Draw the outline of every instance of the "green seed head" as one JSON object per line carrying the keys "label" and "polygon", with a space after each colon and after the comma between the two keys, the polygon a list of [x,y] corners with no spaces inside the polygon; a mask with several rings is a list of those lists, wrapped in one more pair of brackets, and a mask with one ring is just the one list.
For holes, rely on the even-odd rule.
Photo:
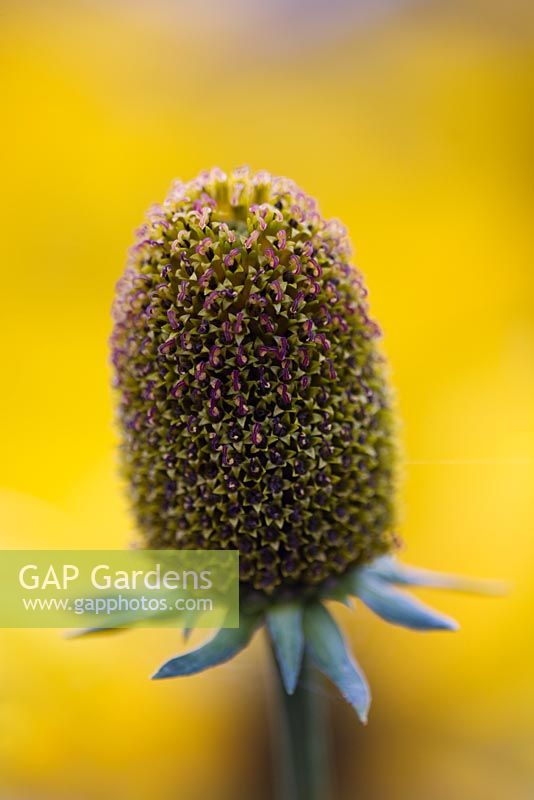
{"label": "green seed head", "polygon": [[239,549],[242,584],[267,593],[315,586],[394,547],[394,455],[393,426],[383,360],[377,349],[378,326],[369,318],[363,278],[350,263],[350,248],[343,226],[320,216],[316,203],[289,180],[241,169],[228,176],[216,169],[188,183],[176,183],[164,203],[152,209],[138,235],[126,271],[118,284],[113,313],[112,353],[122,441],[122,461],[135,516],[146,545],[154,548]]}

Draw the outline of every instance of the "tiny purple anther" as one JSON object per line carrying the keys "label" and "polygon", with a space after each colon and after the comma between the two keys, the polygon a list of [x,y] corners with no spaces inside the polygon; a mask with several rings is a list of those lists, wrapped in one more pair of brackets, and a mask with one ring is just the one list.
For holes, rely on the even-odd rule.
{"label": "tiny purple anther", "polygon": [[274,346],[260,345],[257,349],[257,353],[260,358],[264,358],[266,356],[270,354],[274,355],[278,357],[279,353],[278,349]]}
{"label": "tiny purple anther", "polygon": [[198,280],[199,285],[203,287],[207,285],[214,273],[214,268],[209,266]]}
{"label": "tiny purple anther", "polygon": [[259,306],[263,307],[267,305],[267,298],[258,293],[253,293],[249,295],[248,304],[254,306]]}
{"label": "tiny purple anther", "polygon": [[242,333],[243,325],[244,312],[243,311],[239,311],[236,316],[236,319],[234,323],[234,332],[238,335]]}
{"label": "tiny purple anther", "polygon": [[232,243],[236,241],[236,236],[235,232],[230,229],[227,224],[223,222],[220,224],[219,229],[220,232],[224,233],[224,234],[229,242]]}
{"label": "tiny purple anther", "polygon": [[204,230],[207,224],[211,211],[211,209],[207,206],[205,206],[200,209],[195,209],[198,217],[198,223],[201,230]]}
{"label": "tiny purple anther", "polygon": [[246,250],[251,249],[254,243],[258,240],[259,236],[260,235],[258,230],[255,230],[251,232],[251,233],[247,238],[244,243]]}
{"label": "tiny purple anther", "polygon": [[270,267],[274,269],[279,265],[280,261],[272,248],[266,248],[264,254]]}
{"label": "tiny purple anther", "polygon": [[204,381],[207,377],[206,370],[207,365],[205,361],[200,361],[197,365],[195,369],[195,379],[200,382]]}
{"label": "tiny purple anther", "polygon": [[267,227],[265,220],[267,209],[266,205],[260,205],[255,204],[250,206],[249,210],[251,214],[255,217],[258,223],[259,227],[261,231],[265,231]]}
{"label": "tiny purple anther", "polygon": [[209,415],[213,418],[216,419],[220,418],[221,414],[220,410],[214,403],[210,403],[208,410]]}
{"label": "tiny purple anther", "polygon": [[261,432],[261,423],[255,423],[253,427],[251,438],[254,445],[259,446],[263,440],[263,436]]}
{"label": "tiny purple anther", "polygon": [[307,337],[309,341],[313,341],[315,337],[314,328],[314,324],[312,320],[308,319],[304,324],[304,329]]}
{"label": "tiny purple anther", "polygon": [[265,369],[263,367],[259,367],[259,384],[262,389],[262,390],[266,391],[270,388],[270,384],[267,378],[265,373]]}
{"label": "tiny purple anther", "polygon": [[211,435],[210,433],[210,444],[211,450],[215,452],[219,450],[221,436],[219,434],[215,434]]}
{"label": "tiny purple anther", "polygon": [[313,265],[314,271],[314,276],[321,279],[323,272],[322,268],[319,264],[315,258],[309,258],[309,263]]}
{"label": "tiny purple anther", "polygon": [[206,310],[210,310],[212,306],[217,300],[221,296],[222,292],[219,290],[212,290],[206,297],[203,304],[203,308]]}
{"label": "tiny purple anther", "polygon": [[233,265],[236,257],[238,256],[240,252],[239,248],[232,248],[229,253],[225,256],[223,261],[225,266],[229,267]]}
{"label": "tiny purple anther", "polygon": [[148,400],[154,400],[154,391],[155,381],[149,380],[146,384],[144,388],[142,393],[143,399]]}
{"label": "tiny purple anther", "polygon": [[305,296],[303,291],[298,291],[295,297],[291,306],[291,313],[295,314],[298,310],[303,301]]}
{"label": "tiny purple anther", "polygon": [[238,206],[240,200],[241,194],[244,188],[244,184],[240,182],[236,182],[231,193],[230,202],[232,206]]}
{"label": "tiny purple anther", "polygon": [[167,310],[167,317],[172,330],[176,330],[179,328],[179,324],[177,319],[175,309],[171,308]]}
{"label": "tiny purple anther", "polygon": [[327,306],[325,304],[321,304],[320,308],[320,312],[323,317],[325,321],[328,325],[332,323],[333,318],[331,313]]}
{"label": "tiny purple anther", "polygon": [[286,386],[283,384],[277,387],[277,391],[280,396],[282,402],[285,406],[289,406],[291,403],[291,396]]}
{"label": "tiny purple anther", "polygon": [[349,327],[346,321],[341,315],[337,314],[335,316],[334,314],[334,319],[339,327],[343,333],[347,333],[349,331]]}
{"label": "tiny purple anther", "polygon": [[275,333],[275,326],[270,316],[264,313],[260,314],[260,323],[264,329],[269,333]]}
{"label": "tiny purple anther", "polygon": [[322,347],[325,352],[329,351],[331,349],[331,345],[329,340],[327,338],[324,333],[318,333],[315,338],[318,342],[319,341]]}
{"label": "tiny purple anther", "polygon": [[293,254],[291,254],[289,258],[289,263],[293,265],[293,270],[292,270],[294,274],[301,274],[302,270],[302,265],[297,255]]}
{"label": "tiny purple anther", "polygon": [[140,429],[141,431],[142,423],[142,416],[141,412],[138,412],[135,416],[133,420],[128,424],[128,427],[138,432]]}
{"label": "tiny purple anther", "polygon": [[165,355],[170,352],[175,348],[175,338],[171,337],[159,346],[158,351],[160,354]]}
{"label": "tiny purple anther", "polygon": [[180,286],[179,291],[177,295],[177,298],[178,302],[183,302],[187,299],[187,294],[188,282],[184,280],[180,282]]}
{"label": "tiny purple anther", "polygon": [[275,301],[280,304],[283,300],[283,293],[282,288],[279,281],[275,280],[270,284],[271,286],[275,291]]}
{"label": "tiny purple anther", "polygon": [[237,412],[238,416],[246,416],[248,412],[248,408],[246,405],[244,397],[241,395],[237,395],[235,400],[237,407]]}
{"label": "tiny purple anther", "polygon": [[240,374],[238,370],[232,370],[231,376],[232,382],[232,387],[235,392],[239,392],[241,387],[240,378]]}
{"label": "tiny purple anther", "polygon": [[209,355],[209,362],[212,367],[219,367],[222,363],[222,355],[221,357],[222,352],[220,346],[214,345],[210,348]]}
{"label": "tiny purple anther", "polygon": [[282,380],[285,382],[290,382],[292,378],[290,371],[290,362],[285,360],[282,364],[281,375]]}
{"label": "tiny purple anther", "polygon": [[219,400],[222,396],[222,381],[219,379],[214,379],[211,383],[211,387],[210,396],[211,400]]}
{"label": "tiny purple anther", "polygon": [[223,466],[232,466],[234,462],[234,461],[229,455],[229,449],[230,449],[228,445],[223,445],[222,450],[222,462]]}
{"label": "tiny purple anther", "polygon": [[252,282],[256,285],[258,284],[262,276],[265,272],[265,268],[260,268],[257,272]]}
{"label": "tiny purple anther", "polygon": [[244,346],[239,344],[236,356],[236,363],[240,366],[245,366],[248,360],[247,356],[245,354]]}
{"label": "tiny purple anther", "polygon": [[198,428],[197,418],[193,415],[190,415],[186,423],[186,427],[188,434],[193,434],[197,432]]}
{"label": "tiny purple anther", "polygon": [[195,250],[196,254],[205,255],[212,243],[211,237],[206,237],[202,239],[196,247]]}
{"label": "tiny purple anther", "polygon": [[328,366],[329,372],[329,376],[331,380],[335,380],[337,378],[337,374],[332,361],[331,359],[327,359],[326,362]]}
{"label": "tiny purple anther", "polygon": [[185,380],[181,379],[173,385],[170,391],[171,397],[177,398],[181,396],[185,390],[187,385]]}
{"label": "tiny purple anther", "polygon": [[305,348],[299,348],[299,354],[301,366],[305,369],[309,367],[310,363],[310,356],[308,350]]}
{"label": "tiny purple anther", "polygon": [[230,343],[233,338],[230,321],[226,320],[222,323],[223,338],[224,336],[225,342]]}

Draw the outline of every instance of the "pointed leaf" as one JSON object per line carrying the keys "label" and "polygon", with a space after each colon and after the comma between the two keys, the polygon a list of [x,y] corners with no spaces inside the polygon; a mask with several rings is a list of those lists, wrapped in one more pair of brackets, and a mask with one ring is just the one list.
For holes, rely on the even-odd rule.
{"label": "pointed leaf", "polygon": [[152,677],[157,680],[162,679],[196,674],[207,669],[229,661],[247,646],[258,624],[258,617],[251,618],[241,614],[240,628],[222,628],[206,643],[198,648],[171,659],[162,665]]}
{"label": "pointed leaf", "polygon": [[415,630],[456,630],[460,627],[454,620],[432,609],[410,595],[396,589],[384,581],[373,577],[364,571],[363,571],[353,577],[352,586],[354,593],[375,613],[388,622]]}
{"label": "pointed leaf", "polygon": [[325,607],[318,603],[306,607],[304,614],[304,628],[307,651],[315,664],[338,688],[345,699],[352,705],[362,722],[366,723],[371,699],[370,690],[364,674],[348,649],[343,637],[335,621]]}
{"label": "pointed leaf", "polygon": [[304,645],[304,637],[302,625],[302,608],[296,604],[286,604],[273,606],[267,613],[266,622],[273,645],[285,689],[289,695],[294,693],[300,672],[302,661]]}
{"label": "pointed leaf", "polygon": [[481,580],[467,578],[451,574],[446,574],[402,564],[391,556],[384,556],[377,559],[368,566],[360,569],[374,576],[390,583],[408,586],[415,586],[446,589],[471,593],[489,595],[502,594],[505,590],[505,585],[499,581]]}

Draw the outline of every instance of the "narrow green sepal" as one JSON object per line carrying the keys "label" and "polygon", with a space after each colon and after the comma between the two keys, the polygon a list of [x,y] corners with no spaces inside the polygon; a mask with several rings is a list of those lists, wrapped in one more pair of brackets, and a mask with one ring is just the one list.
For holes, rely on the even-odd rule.
{"label": "narrow green sepal", "polygon": [[259,621],[257,617],[247,617],[241,614],[240,628],[222,628],[208,642],[193,650],[171,659],[162,665],[152,677],[155,680],[196,674],[210,668],[229,661],[246,647],[250,641]]}
{"label": "narrow green sepal", "polygon": [[325,607],[320,602],[306,607],[304,614],[304,628],[306,649],[315,665],[337,686],[345,700],[353,707],[362,723],[366,724],[371,700],[371,694],[365,675],[351,654],[335,621]]}
{"label": "narrow green sepal", "polygon": [[410,595],[396,589],[381,579],[374,577],[367,572],[363,570],[352,575],[352,592],[360,598],[365,605],[384,620],[393,624],[420,631],[437,630],[458,630],[459,626],[455,620],[432,609]]}
{"label": "narrow green sepal", "polygon": [[296,687],[301,669],[304,646],[304,636],[302,624],[302,607],[296,604],[282,604],[273,606],[266,615],[266,622],[285,689],[288,694],[292,695]]}

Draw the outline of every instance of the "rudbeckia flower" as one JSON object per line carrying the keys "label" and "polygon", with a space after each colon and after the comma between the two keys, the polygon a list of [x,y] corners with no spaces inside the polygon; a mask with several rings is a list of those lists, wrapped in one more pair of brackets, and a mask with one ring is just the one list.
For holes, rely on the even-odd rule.
{"label": "rudbeckia flower", "polygon": [[417,630],[456,630],[456,623],[403,591],[401,587],[481,588],[462,580],[402,566],[393,554],[399,545],[396,516],[396,453],[395,422],[386,364],[379,347],[380,329],[370,315],[363,277],[353,264],[346,229],[337,221],[323,218],[315,201],[288,179],[240,168],[228,176],[216,168],[187,183],[176,182],[165,201],[151,209],[130,253],[128,266],[118,285],[113,311],[112,358],[121,434],[121,460],[137,525],[147,548],[240,550],[241,622],[239,629],[221,629],[206,645],[167,661],[156,673],[156,679],[188,675],[229,660],[245,647],[262,623],[267,627],[286,693],[295,693],[304,661],[325,673],[365,722],[370,702],[369,685],[324,602],[330,599],[350,603],[353,595],[385,621]]}

